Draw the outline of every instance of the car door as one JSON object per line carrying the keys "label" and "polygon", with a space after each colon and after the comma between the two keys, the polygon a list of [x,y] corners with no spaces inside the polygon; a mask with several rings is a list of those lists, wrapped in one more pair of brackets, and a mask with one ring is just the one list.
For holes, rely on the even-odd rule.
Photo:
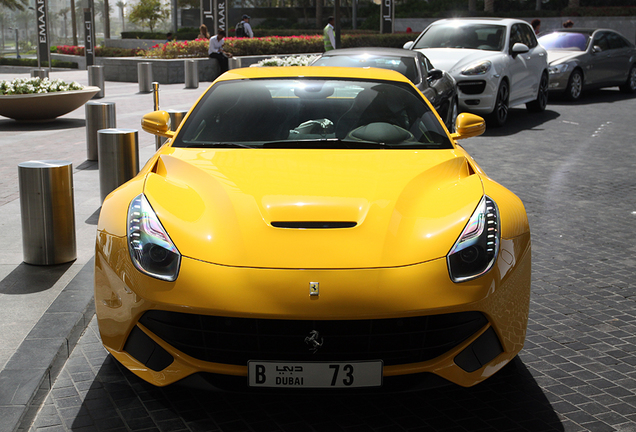
{"label": "car door", "polygon": [[519,22],[511,26],[509,41],[508,75],[510,82],[510,106],[517,105],[517,101],[527,99],[531,93],[531,89],[532,79],[530,75],[530,62],[531,56],[529,53],[517,54],[512,53],[512,47],[517,43],[524,43],[523,27]]}
{"label": "car door", "polygon": [[613,32],[608,32],[607,35],[610,47],[609,61],[611,64],[611,83],[616,84],[622,84],[627,80],[627,76],[631,66],[631,59],[633,54],[629,44],[620,34]]}
{"label": "car door", "polygon": [[521,55],[525,57],[528,70],[528,75],[529,97],[535,98],[538,93],[538,90],[542,74],[547,68],[547,53],[543,47],[538,42],[536,38],[535,33],[530,25],[521,24],[521,31],[523,42],[529,47],[529,52]]}
{"label": "car door", "polygon": [[417,86],[418,88],[435,108],[436,110],[440,108],[441,102],[440,98],[441,96],[437,90],[433,87],[429,85],[428,74],[429,70],[429,64],[427,64],[426,59],[423,54],[418,52],[416,63],[418,70],[419,70],[421,82]]}
{"label": "car door", "polygon": [[585,84],[588,86],[595,86],[610,82],[615,73],[612,69],[611,50],[607,31],[601,31],[594,33],[591,45],[589,48],[592,58],[587,70],[585,78]]}

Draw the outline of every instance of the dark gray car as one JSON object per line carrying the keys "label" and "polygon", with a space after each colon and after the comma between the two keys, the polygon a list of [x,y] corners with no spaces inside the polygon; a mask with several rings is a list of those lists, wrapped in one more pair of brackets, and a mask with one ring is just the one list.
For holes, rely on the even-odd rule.
{"label": "dark gray car", "polygon": [[419,52],[396,48],[349,48],[328,51],[312,63],[312,66],[361,67],[371,67],[394,70],[403,74],[418,88],[431,103],[442,119],[450,132],[455,132],[455,123],[458,112],[456,83],[453,77],[444,71],[435,69],[426,56]]}
{"label": "dark gray car", "polygon": [[619,86],[622,91],[632,93],[636,91],[636,47],[619,33],[608,29],[598,29],[570,28],[548,33],[540,36],[538,41],[546,50],[548,55],[550,82],[549,91],[563,93],[568,100],[578,100],[584,89]]}

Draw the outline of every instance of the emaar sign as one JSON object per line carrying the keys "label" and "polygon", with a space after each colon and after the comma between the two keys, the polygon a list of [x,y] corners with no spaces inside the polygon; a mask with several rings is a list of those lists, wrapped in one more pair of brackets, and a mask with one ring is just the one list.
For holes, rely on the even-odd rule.
{"label": "emaar sign", "polygon": [[49,68],[50,66],[50,45],[47,18],[47,5],[46,0],[37,0],[36,5],[37,32],[38,50],[38,68],[41,68],[41,62],[45,61],[49,62]]}

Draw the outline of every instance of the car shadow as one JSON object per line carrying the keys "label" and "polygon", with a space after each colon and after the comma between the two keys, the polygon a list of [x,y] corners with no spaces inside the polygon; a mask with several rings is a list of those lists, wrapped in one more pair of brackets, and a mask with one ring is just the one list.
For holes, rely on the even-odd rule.
{"label": "car shadow", "polygon": [[550,94],[549,99],[549,104],[558,105],[586,105],[598,103],[611,103],[623,101],[635,98],[636,97],[636,93],[632,94],[624,93],[617,88],[605,88],[603,89],[587,90],[583,92],[578,101],[570,101],[566,99],[564,95],[556,94]]}
{"label": "car shadow", "polygon": [[558,112],[548,109],[540,113],[530,113],[523,107],[510,109],[507,121],[502,127],[491,126],[486,119],[486,130],[483,135],[487,137],[510,136],[527,130],[539,128],[544,124],[557,118],[561,115]]}
{"label": "car shadow", "polygon": [[206,391],[177,384],[161,388],[150,385],[134,375],[108,355],[90,386],[78,413],[84,413],[73,420],[73,429],[108,420],[108,426],[134,429],[149,428],[163,430],[234,430],[238,431],[301,430],[347,431],[352,430],[540,430],[563,431],[564,427],[543,391],[522,362],[517,358],[494,376],[477,386],[466,388],[453,385],[424,391],[384,394],[295,394],[243,394]]}

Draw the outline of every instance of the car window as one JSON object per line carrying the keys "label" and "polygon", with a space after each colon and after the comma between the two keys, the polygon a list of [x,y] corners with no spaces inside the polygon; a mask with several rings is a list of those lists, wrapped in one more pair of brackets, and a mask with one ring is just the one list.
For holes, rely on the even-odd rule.
{"label": "car window", "polygon": [[619,49],[628,47],[629,45],[628,43],[623,37],[616,33],[607,33],[607,36],[610,47],[610,49]]}
{"label": "car window", "polygon": [[563,49],[579,51],[586,51],[590,39],[589,35],[582,33],[560,32],[553,32],[548,34],[541,36],[538,41],[545,49]]}
{"label": "car window", "polygon": [[312,66],[358,67],[372,67],[397,71],[404,75],[412,82],[416,84],[420,81],[418,75],[414,58],[409,56],[408,57],[392,56],[387,55],[383,56],[364,53],[356,55],[343,55],[325,56],[321,57],[314,62]]}
{"label": "car window", "polygon": [[524,44],[525,44],[531,49],[538,45],[535,34],[530,25],[520,24],[521,34],[522,39]]}
{"label": "car window", "polygon": [[521,25],[519,24],[513,24],[511,28],[510,39],[509,47],[511,50],[515,43],[524,43],[523,38]]}
{"label": "car window", "polygon": [[600,47],[603,51],[609,50],[610,46],[607,32],[600,32],[602,33],[598,33],[594,36],[593,45],[596,46]]}
{"label": "car window", "polygon": [[457,25],[456,21],[449,23],[430,26],[415,43],[413,48],[417,49],[434,48],[454,48],[475,49],[495,51],[503,50],[506,27],[501,25],[481,24],[472,24],[472,23]]}
{"label": "car window", "polygon": [[176,147],[215,147],[286,148],[391,148],[432,149],[453,148],[448,136],[437,118],[418,92],[409,84],[386,81],[361,81],[351,80],[295,78],[291,79],[260,79],[228,81],[215,84],[196,106],[172,144]]}

